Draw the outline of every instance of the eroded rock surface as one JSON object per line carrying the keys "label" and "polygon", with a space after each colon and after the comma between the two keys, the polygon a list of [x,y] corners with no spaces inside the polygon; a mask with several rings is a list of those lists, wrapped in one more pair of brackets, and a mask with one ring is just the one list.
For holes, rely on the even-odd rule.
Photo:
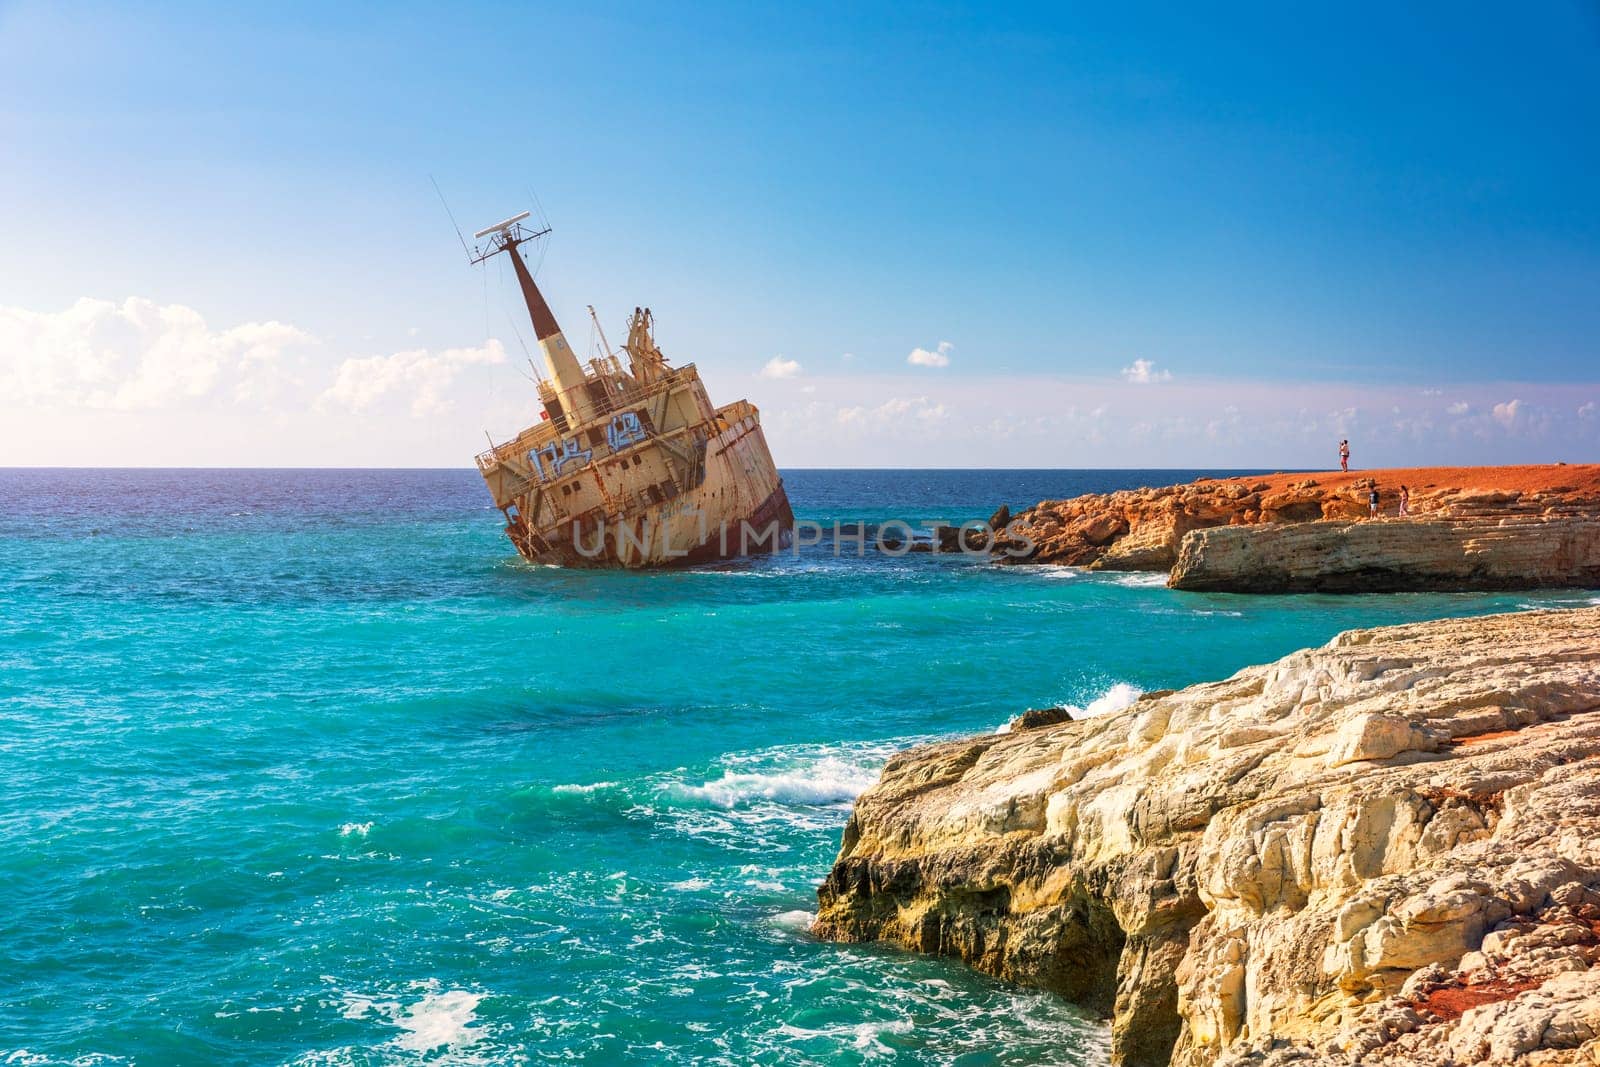
{"label": "eroded rock surface", "polygon": [[1600,588],[1600,519],[1518,514],[1512,517],[1420,518],[1338,523],[1326,522],[1197,530],[1184,537],[1168,585],[1185,590],[1253,593],[1527,589],[1549,587]]}
{"label": "eroded rock surface", "polygon": [[1049,989],[1112,1015],[1114,1056],[1122,1064],[1365,1062],[1583,1064],[1600,1063],[1600,684],[1600,610],[1523,613],[1356,631],[1229,679],[1148,698],[1117,714],[926,746],[896,756],[854,809],[837,863],[819,892],[818,935],[843,941],[890,940],[913,949],[956,956],[989,973]]}

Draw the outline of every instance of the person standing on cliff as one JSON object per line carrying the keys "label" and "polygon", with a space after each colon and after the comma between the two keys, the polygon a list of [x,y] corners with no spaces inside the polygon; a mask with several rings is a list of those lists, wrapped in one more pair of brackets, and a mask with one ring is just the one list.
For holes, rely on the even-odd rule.
{"label": "person standing on cliff", "polygon": [[1341,471],[1348,472],[1348,466],[1350,451],[1348,440],[1346,439],[1340,441],[1339,452]]}
{"label": "person standing on cliff", "polygon": [[1371,517],[1377,517],[1380,513],[1380,491],[1374,480],[1371,488],[1369,502]]}
{"label": "person standing on cliff", "polygon": [[1409,491],[1407,486],[1402,485],[1399,490],[1398,516],[1407,517],[1409,513]]}

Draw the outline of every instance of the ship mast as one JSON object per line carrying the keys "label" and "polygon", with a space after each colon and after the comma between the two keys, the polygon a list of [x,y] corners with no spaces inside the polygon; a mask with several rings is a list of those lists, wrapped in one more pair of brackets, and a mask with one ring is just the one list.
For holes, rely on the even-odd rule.
{"label": "ship mast", "polygon": [[582,423],[593,416],[594,408],[587,389],[585,373],[563,335],[557,322],[518,249],[521,244],[548,234],[549,228],[534,232],[527,231],[520,223],[532,213],[526,211],[475,233],[475,239],[489,238],[485,248],[475,248],[471,261],[476,265],[504,251],[511,261],[539,344],[562,409],[572,423]]}
{"label": "ship mast", "polygon": [[588,305],[587,309],[590,315],[594,328],[598,334],[602,350],[607,358],[616,358],[610,347],[593,305]]}

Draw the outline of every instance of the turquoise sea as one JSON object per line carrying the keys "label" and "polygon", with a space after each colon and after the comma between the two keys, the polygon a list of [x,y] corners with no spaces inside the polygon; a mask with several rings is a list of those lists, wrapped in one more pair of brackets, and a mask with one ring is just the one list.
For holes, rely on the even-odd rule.
{"label": "turquoise sea", "polygon": [[[0,477],[0,1064],[350,1064],[579,1062],[593,1064],[1091,1064],[1106,1060],[1104,1025],[1045,995],[1009,988],[948,963],[882,948],[818,944],[805,931],[850,803],[893,750],[920,740],[993,729],[1027,706],[1114,704],[1136,691],[1211,679],[1362,625],[1593,600],[1593,594],[1258,598],[1170,593],[1153,576],[1091,576],[1056,568],[999,568],[959,557],[833,558],[823,550],[678,573],[598,574],[531,568],[515,559],[474,471],[5,471]],[[1197,472],[791,472],[785,476],[798,516],[822,521],[985,518],[996,504],[1192,478]]]}

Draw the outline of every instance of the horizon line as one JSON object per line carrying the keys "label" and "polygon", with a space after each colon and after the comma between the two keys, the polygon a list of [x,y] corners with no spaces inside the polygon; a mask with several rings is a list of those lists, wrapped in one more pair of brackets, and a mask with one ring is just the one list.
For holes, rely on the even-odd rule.
{"label": "horizon line", "polygon": [[[869,466],[852,467],[818,466],[779,467],[779,473],[790,472],[1052,472],[1213,471],[1235,473],[1355,473],[1363,471],[1583,466],[1600,465],[1600,460],[1578,462],[1562,461],[1486,464],[1430,463],[1381,467],[1351,467],[1347,472],[1335,467],[1276,467],[1261,465],[1236,467],[1203,465],[1197,466],[1123,466],[1111,467],[1031,466],[1027,467]],[[126,466],[50,465],[20,465],[0,464],[0,471],[181,471],[210,472],[243,471],[255,472],[270,471],[477,472],[476,466],[253,466],[249,465],[205,466],[132,465]]]}

